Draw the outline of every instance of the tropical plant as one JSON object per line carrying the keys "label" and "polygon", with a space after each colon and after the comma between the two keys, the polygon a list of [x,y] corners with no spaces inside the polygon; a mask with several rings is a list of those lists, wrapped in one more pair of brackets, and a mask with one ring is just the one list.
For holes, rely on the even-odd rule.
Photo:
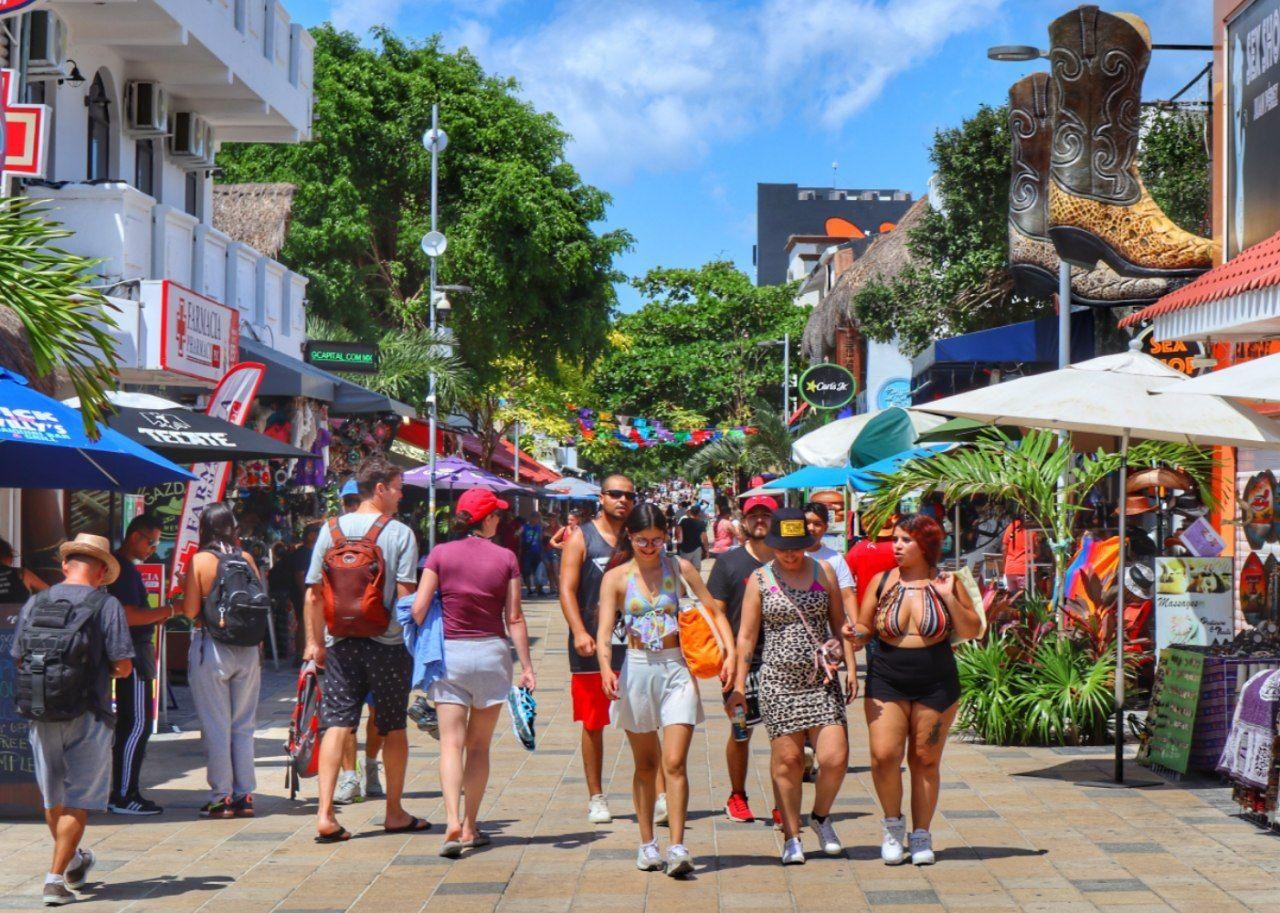
{"label": "tropical plant", "polygon": [[[904,497],[919,492],[940,494],[948,504],[979,496],[1001,500],[1014,506],[1031,525],[1047,531],[1055,568],[1055,606],[1061,598],[1063,581],[1079,513],[1085,510],[1086,495],[1121,466],[1121,455],[1101,450],[1076,455],[1071,446],[1059,446],[1058,433],[1033,428],[1017,443],[995,427],[966,446],[925,459],[908,461],[891,475],[881,476],[883,483],[866,504],[869,528],[879,528],[897,509]],[[1209,480],[1213,461],[1211,452],[1186,444],[1144,440],[1131,446],[1128,457],[1130,467],[1168,465],[1184,469],[1196,483],[1206,504],[1214,502]]]}
{"label": "tropical plant", "polygon": [[691,479],[713,478],[729,475],[752,475],[766,472],[786,470],[792,464],[791,449],[794,438],[816,427],[820,419],[811,415],[793,432],[773,407],[763,400],[756,400],[751,417],[751,425],[756,431],[752,434],[727,436],[704,446],[685,462],[684,476]]}
{"label": "tropical plant", "polygon": [[355,342],[377,342],[379,355],[378,373],[362,378],[361,383],[371,389],[406,403],[417,405],[423,403],[428,393],[430,374],[435,373],[437,394],[443,402],[455,395],[467,379],[466,369],[453,352],[454,339],[446,333],[417,326],[409,326],[386,330],[370,338],[337,323],[310,314],[306,323],[309,338]]}
{"label": "tropical plant", "polygon": [[984,640],[963,645],[955,651],[961,687],[957,724],[960,728],[972,730],[979,738],[990,744],[1005,745],[1018,744],[1021,730],[1013,707],[1015,664],[1010,661],[1011,636],[997,635]]}
{"label": "tropical plant", "polygon": [[89,284],[96,261],[68,253],[56,247],[56,242],[73,234],[40,214],[41,201],[18,197],[0,199],[0,364],[27,375],[32,385],[52,394],[54,372],[64,373],[77,394],[86,432],[92,437],[98,436],[98,422],[109,407],[104,391],[113,386],[117,362],[115,341],[107,328],[113,324],[110,305],[99,289]]}

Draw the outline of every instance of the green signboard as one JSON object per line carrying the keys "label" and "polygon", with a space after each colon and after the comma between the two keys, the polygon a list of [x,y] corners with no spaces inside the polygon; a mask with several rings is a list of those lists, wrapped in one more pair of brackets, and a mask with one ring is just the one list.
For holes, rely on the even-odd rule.
{"label": "green signboard", "polygon": [[1139,761],[1150,766],[1157,766],[1183,774],[1187,772],[1201,688],[1204,660],[1203,653],[1171,647],[1162,651],[1149,713],[1150,737],[1139,757]]}
{"label": "green signboard", "polygon": [[377,373],[379,360],[376,344],[348,342],[311,340],[304,344],[304,360],[308,363],[327,370],[358,373]]}
{"label": "green signboard", "polygon": [[830,363],[820,363],[812,366],[802,374],[799,380],[799,391],[802,398],[814,408],[828,410],[840,409],[849,404],[854,398],[857,392],[857,383],[852,373],[841,365]]}

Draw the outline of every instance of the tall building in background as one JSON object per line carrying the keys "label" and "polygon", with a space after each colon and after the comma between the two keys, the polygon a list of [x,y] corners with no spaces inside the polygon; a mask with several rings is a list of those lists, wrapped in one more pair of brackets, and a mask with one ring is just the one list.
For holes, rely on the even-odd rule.
{"label": "tall building in background", "polygon": [[854,239],[869,237],[892,229],[912,204],[912,196],[909,192],[891,189],[840,189],[828,187],[802,187],[796,184],[758,183],[757,188],[757,241],[754,253],[757,285],[779,284],[788,280],[789,260],[806,253],[815,260],[825,247]]}

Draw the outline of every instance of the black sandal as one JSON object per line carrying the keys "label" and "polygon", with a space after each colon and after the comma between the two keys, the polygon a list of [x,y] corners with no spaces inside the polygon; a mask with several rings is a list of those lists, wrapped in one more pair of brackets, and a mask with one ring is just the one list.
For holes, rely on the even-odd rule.
{"label": "black sandal", "polygon": [[340,842],[344,842],[350,839],[352,835],[346,828],[340,825],[337,830],[326,834],[317,834],[315,838],[315,842],[321,844],[328,844]]}
{"label": "black sandal", "polygon": [[409,823],[403,826],[392,828],[384,827],[384,832],[390,834],[396,834],[428,831],[431,827],[430,822],[424,819],[420,819],[411,815]]}

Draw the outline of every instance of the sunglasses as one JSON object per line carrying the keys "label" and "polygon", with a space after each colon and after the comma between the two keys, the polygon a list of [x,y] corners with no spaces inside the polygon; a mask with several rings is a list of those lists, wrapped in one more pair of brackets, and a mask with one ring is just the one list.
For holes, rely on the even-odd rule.
{"label": "sunglasses", "polygon": [[615,500],[621,500],[623,499],[633,501],[637,500],[635,491],[611,489],[605,490],[601,493]]}
{"label": "sunglasses", "polygon": [[665,539],[661,537],[656,537],[652,538],[631,538],[633,544],[641,548],[655,548],[661,546],[665,543]]}

